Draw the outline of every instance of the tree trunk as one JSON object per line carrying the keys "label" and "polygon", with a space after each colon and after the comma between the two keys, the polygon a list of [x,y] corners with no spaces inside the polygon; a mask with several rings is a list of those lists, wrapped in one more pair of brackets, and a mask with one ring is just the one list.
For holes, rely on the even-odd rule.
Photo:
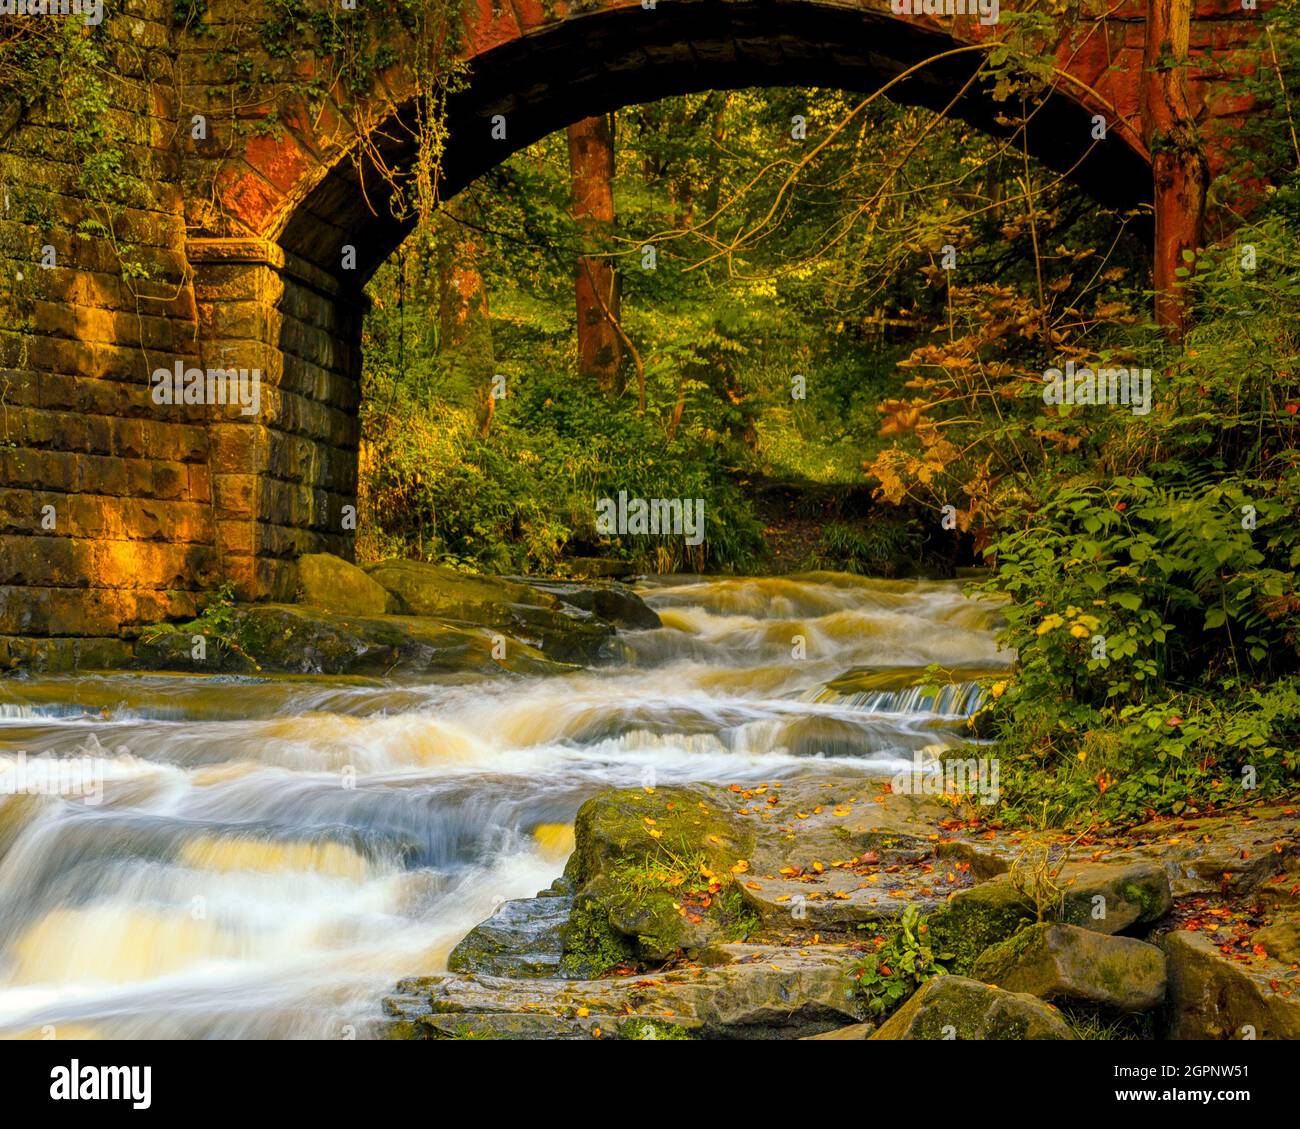
{"label": "tree trunk", "polygon": [[[581,254],[575,268],[575,285],[580,374],[593,380],[604,394],[615,395],[622,393],[621,372],[622,351],[620,338],[614,324],[620,316],[620,282],[612,263],[596,254]],[[586,248],[595,249],[615,219],[612,189],[614,170],[613,116],[605,115],[581,120],[568,128],[573,213]]]}
{"label": "tree trunk", "polygon": [[1144,139],[1153,160],[1155,228],[1154,275],[1156,320],[1174,340],[1181,339],[1187,327],[1188,317],[1185,287],[1174,272],[1181,266],[1192,266],[1184,260],[1184,251],[1195,253],[1202,240],[1209,171],[1199,134],[1191,111],[1187,77],[1192,0],[1147,0],[1146,39],[1141,92],[1141,108]]}
{"label": "tree trunk", "polygon": [[[705,186],[705,218],[715,217],[719,206],[721,197],[722,178],[721,163],[721,152],[726,139],[726,116],[730,95],[726,92],[713,92],[712,99],[711,142],[706,160],[707,172],[707,182]],[[710,227],[710,233],[716,235],[717,223],[716,217]]]}
{"label": "tree trunk", "polygon": [[494,375],[494,354],[487,291],[479,265],[484,249],[480,234],[464,221],[473,222],[473,209],[464,195],[447,204],[438,233],[438,255],[440,351],[448,360],[447,400],[473,411],[480,434],[487,436],[493,412],[492,382]]}

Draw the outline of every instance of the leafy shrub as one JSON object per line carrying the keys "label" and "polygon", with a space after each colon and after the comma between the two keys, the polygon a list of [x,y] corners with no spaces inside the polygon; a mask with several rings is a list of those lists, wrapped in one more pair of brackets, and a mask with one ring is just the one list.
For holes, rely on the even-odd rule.
{"label": "leafy shrub", "polygon": [[806,565],[809,570],[829,570],[872,575],[898,575],[916,566],[922,554],[923,536],[915,523],[899,520],[872,520],[859,526],[836,522],[829,524],[822,533]]}
{"label": "leafy shrub", "polygon": [[935,954],[929,945],[927,924],[915,906],[908,906],[882,939],[878,939],[876,951],[865,956],[861,964],[854,968],[851,975],[854,991],[863,997],[868,1011],[873,1018],[883,1019],[893,1012],[927,980],[945,974],[947,970],[941,962],[952,959],[950,954]]}

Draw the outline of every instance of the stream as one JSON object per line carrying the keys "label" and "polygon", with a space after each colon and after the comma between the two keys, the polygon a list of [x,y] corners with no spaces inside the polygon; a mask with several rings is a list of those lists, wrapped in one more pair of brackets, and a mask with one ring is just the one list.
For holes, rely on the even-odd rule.
{"label": "stream", "polygon": [[[959,582],[895,581],[817,574],[783,578],[653,578],[636,589],[663,619],[660,629],[622,633],[630,658],[619,665],[548,677],[451,675],[414,681],[296,676],[265,677],[111,674],[0,680],[0,1034],[73,1038],[344,1038],[372,1033],[382,997],[400,976],[443,970],[450,949],[503,899],[532,896],[560,874],[572,845],[572,819],[582,800],[610,786],[783,780],[830,771],[880,777],[910,768],[915,750],[958,741],[957,727],[981,699],[975,680],[1007,667],[994,643],[997,609],[963,595]],[[953,681],[936,690],[917,685],[929,664],[939,664]]]}

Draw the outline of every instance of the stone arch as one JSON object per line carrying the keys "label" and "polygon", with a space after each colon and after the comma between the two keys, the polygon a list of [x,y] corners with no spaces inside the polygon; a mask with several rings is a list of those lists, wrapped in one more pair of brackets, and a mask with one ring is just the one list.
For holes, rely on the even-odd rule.
{"label": "stone arch", "polygon": [[[245,596],[287,598],[294,584],[292,562],[300,552],[326,550],[351,556],[346,507],[355,503],[363,283],[410,231],[387,207],[387,184],[372,166],[340,150],[322,159],[317,143],[300,128],[275,143],[255,143],[243,154],[248,169],[223,181],[228,210],[240,214],[241,203],[256,198],[261,207],[241,210],[254,229],[247,236],[191,239],[201,323],[221,338],[200,341],[200,354],[216,365],[251,356],[269,383],[261,422],[214,424],[212,469],[218,545],[225,569]],[[647,10],[636,0],[593,3],[567,15],[493,11],[485,2],[468,29],[469,84],[448,103],[451,141],[445,154],[443,192],[453,194],[512,153],[582,117],[676,94],[748,87],[806,85],[870,92],[930,58],[941,57],[893,86],[891,98],[951,112],[990,134],[1007,133],[996,119],[1003,109],[973,77],[988,30],[973,19],[896,18],[880,0],[808,0],[792,3],[662,3]],[[1087,68],[1042,102],[1026,135],[1031,152],[1103,203],[1134,208],[1150,198],[1150,172],[1132,112],[1114,104],[1093,84],[1102,77]],[[383,155],[390,168],[411,161],[414,144],[395,143]],[[1109,142],[1094,146],[1091,127],[1094,113],[1112,122]],[[1077,65],[1082,48],[1069,42],[1060,46],[1063,67]],[[498,113],[507,120],[506,140],[493,140],[489,122]],[[356,270],[341,270],[341,250],[355,247]],[[383,136],[410,136],[396,121]],[[1109,49],[1108,28],[1093,28]],[[235,325],[246,337],[230,340]]]}

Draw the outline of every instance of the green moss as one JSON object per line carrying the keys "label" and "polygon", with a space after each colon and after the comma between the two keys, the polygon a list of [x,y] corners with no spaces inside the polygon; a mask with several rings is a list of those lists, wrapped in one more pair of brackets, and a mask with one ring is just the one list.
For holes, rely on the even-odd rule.
{"label": "green moss", "polygon": [[1045,925],[1037,924],[1020,928],[1012,937],[988,947],[971,964],[971,976],[989,983],[997,983],[1007,970],[1017,965],[1028,949],[1040,940]]}
{"label": "green moss", "polygon": [[1126,882],[1121,888],[1122,895],[1130,902],[1139,906],[1141,910],[1140,921],[1149,921],[1160,916],[1163,909],[1158,891],[1135,882]]}
{"label": "green moss", "polygon": [[614,929],[609,922],[608,911],[591,897],[581,897],[576,900],[568,922],[562,930],[563,952],[560,963],[562,971],[569,975],[586,978],[600,976],[619,966],[637,963],[636,950],[631,939]]}
{"label": "green moss", "polygon": [[620,1032],[622,1038],[632,1040],[691,1040],[692,1036],[683,1027],[649,1019],[635,1019],[621,1025]]}
{"label": "green moss", "polygon": [[965,976],[985,950],[1016,935],[1021,928],[1033,920],[1032,910],[1019,894],[1007,883],[987,883],[962,892],[929,918],[932,946],[937,950],[952,954],[947,963],[950,971]]}
{"label": "green moss", "polygon": [[[602,794],[582,806],[575,821],[575,850],[566,867],[566,878],[581,888],[582,921],[572,927],[564,948],[583,966],[626,963],[628,945],[639,963],[660,963],[713,943],[744,940],[757,928],[758,920],[741,895],[731,868],[752,848],[752,835],[709,803],[706,790],[694,788],[652,789],[624,789]],[[611,962],[606,933],[622,939],[620,959]]]}
{"label": "green moss", "polygon": [[989,998],[978,994],[954,992],[945,996],[945,1006],[922,1012],[917,1018],[916,1038],[938,1040],[951,1038],[954,1028],[956,1038],[962,1040],[1025,1040],[1029,1029],[1028,1020],[1022,1015],[1003,1013],[990,1021]]}

